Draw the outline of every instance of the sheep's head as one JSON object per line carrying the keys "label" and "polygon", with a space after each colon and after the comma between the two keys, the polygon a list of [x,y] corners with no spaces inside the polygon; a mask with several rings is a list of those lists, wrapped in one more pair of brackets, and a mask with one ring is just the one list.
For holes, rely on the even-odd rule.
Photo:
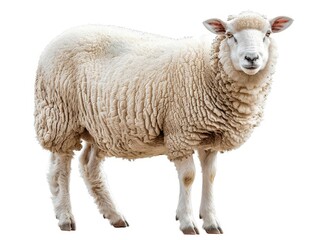
{"label": "sheep's head", "polygon": [[293,21],[291,18],[282,16],[273,19],[269,21],[263,16],[259,14],[251,12],[244,12],[237,16],[230,16],[227,22],[217,19],[210,19],[204,22],[205,27],[213,33],[226,36],[226,40],[230,50],[230,57],[234,67],[237,70],[242,71],[249,75],[253,75],[264,69],[267,64],[269,55],[269,48],[271,41],[270,35],[273,33],[281,32],[290,26]]}

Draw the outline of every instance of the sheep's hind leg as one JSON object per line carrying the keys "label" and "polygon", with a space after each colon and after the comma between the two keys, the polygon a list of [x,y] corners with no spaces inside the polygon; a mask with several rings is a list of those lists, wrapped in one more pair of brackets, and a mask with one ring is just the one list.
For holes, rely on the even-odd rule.
{"label": "sheep's hind leg", "polygon": [[191,235],[199,234],[198,228],[196,227],[195,222],[193,216],[191,200],[191,187],[194,180],[195,174],[195,168],[192,155],[184,160],[176,160],[174,161],[178,174],[180,186],[180,190],[179,199],[178,205],[176,213],[176,220],[180,220],[180,227],[181,231],[185,234],[193,234]]}
{"label": "sheep's hind leg", "polygon": [[99,210],[103,215],[103,217],[109,219],[110,222],[114,227],[119,228],[128,227],[129,225],[123,216],[119,212],[116,207],[113,201],[107,185],[104,181],[103,176],[101,170],[101,164],[105,156],[106,155],[95,146],[89,143],[87,143],[81,156],[80,161],[80,168],[85,182],[90,193],[94,198]]}
{"label": "sheep's hind leg", "polygon": [[206,151],[206,150],[201,149],[197,152],[199,152],[199,158],[201,163],[203,180],[202,185],[202,195],[200,211],[200,216],[203,220],[203,227],[207,233],[212,234],[222,234],[223,232],[218,222],[213,201],[213,184],[216,173],[216,167],[215,165],[217,152],[215,151],[211,152],[210,150]]}
{"label": "sheep's hind leg", "polygon": [[67,154],[51,153],[51,162],[48,177],[50,188],[52,195],[52,199],[57,219],[60,220],[58,224],[61,230],[66,231],[75,230],[76,228],[74,218],[72,213],[69,192],[69,179],[70,175],[72,154]]}

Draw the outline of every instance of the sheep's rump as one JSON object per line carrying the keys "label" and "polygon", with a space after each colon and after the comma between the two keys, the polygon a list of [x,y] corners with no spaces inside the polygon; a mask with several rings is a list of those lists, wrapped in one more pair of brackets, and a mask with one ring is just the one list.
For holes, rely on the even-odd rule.
{"label": "sheep's rump", "polygon": [[176,40],[114,27],[89,26],[69,30],[55,39],[45,50],[40,59],[36,82],[35,123],[38,138],[42,146],[53,151],[62,151],[67,152],[81,147],[80,139],[83,134],[88,132],[98,146],[110,156],[129,158],[142,157],[165,154],[163,128],[165,128],[164,116],[169,106],[168,93],[172,91],[171,80],[184,73],[173,70],[177,67],[182,71],[181,64],[185,64],[185,59],[179,62],[182,48],[186,48],[190,39]]}

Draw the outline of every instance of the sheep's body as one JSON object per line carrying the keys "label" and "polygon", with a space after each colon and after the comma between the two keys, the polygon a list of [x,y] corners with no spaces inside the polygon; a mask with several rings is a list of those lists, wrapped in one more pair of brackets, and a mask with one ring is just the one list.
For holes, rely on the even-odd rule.
{"label": "sheep's body", "polygon": [[190,196],[191,187],[195,174],[195,169],[192,157],[194,150],[198,150],[203,176],[203,188],[200,215],[203,220],[203,227],[207,233],[223,233],[217,220],[213,203],[212,186],[216,172],[215,163],[217,152],[237,148],[247,140],[254,127],[258,125],[262,117],[264,101],[268,93],[276,59],[275,47],[269,36],[271,30],[275,32],[281,31],[289,26],[293,20],[286,17],[279,17],[269,21],[260,15],[249,12],[237,16],[231,16],[229,24],[217,19],[207,20],[204,24],[210,31],[220,34],[212,44],[210,38],[187,38],[177,40],[115,27],[89,26],[75,28],[64,33],[54,40],[45,50],[39,63],[35,88],[35,125],[38,139],[42,146],[52,152],[50,172],[48,177],[56,214],[61,230],[75,230],[75,222],[72,214],[69,193],[70,162],[74,151],[81,148],[81,138],[87,142],[80,161],[83,178],[101,213],[115,227],[125,227],[129,224],[116,208],[100,171],[100,162],[107,156],[112,156],[131,159],[165,154],[176,166],[180,183],[179,205],[175,213],[184,234],[199,234],[193,217]]}
{"label": "sheep's body", "polygon": [[[209,38],[197,39],[189,38],[176,40],[114,27],[88,26],[73,29],[61,35],[47,47],[40,61],[36,86],[36,127],[39,140],[44,147],[54,152],[69,151],[80,147],[80,138],[89,133],[93,138],[95,144],[109,156],[121,157],[130,159],[165,154],[172,160],[185,158],[192,154],[194,150],[201,146],[222,151],[237,147],[245,141],[253,128],[260,120],[260,109],[250,110],[263,100],[266,91],[260,91],[263,86],[259,84],[252,89],[240,93],[246,85],[237,86],[228,79],[222,79],[217,65],[212,68],[210,59],[212,46]],[[256,91],[260,92],[261,101],[256,102]],[[237,108],[234,102],[238,102]]]}

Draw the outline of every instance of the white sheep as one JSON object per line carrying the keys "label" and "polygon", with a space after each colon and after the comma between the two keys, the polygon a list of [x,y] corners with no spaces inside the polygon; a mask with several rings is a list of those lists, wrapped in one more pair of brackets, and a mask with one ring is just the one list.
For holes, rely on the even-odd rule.
{"label": "white sheep", "polygon": [[48,177],[55,211],[61,230],[75,230],[75,221],[72,214],[69,193],[70,164],[74,151],[81,149],[81,138],[87,142],[81,158],[82,174],[90,193],[94,197],[100,211],[114,227],[127,227],[128,223],[115,205],[103,180],[100,165],[104,158],[110,156],[132,159],[165,154],[176,166],[180,183],[180,193],[176,216],[180,223],[180,228],[184,234],[198,234],[191,207],[190,193],[195,174],[193,159],[194,150],[198,151],[203,173],[203,184],[200,216],[203,220],[203,227],[207,233],[223,233],[216,217],[213,201],[212,187],[216,171],[215,162],[217,152],[235,149],[244,143],[261,120],[264,102],[269,90],[276,60],[276,49],[270,34],[282,31],[292,23],[292,19],[287,17],[278,17],[268,21],[264,16],[251,12],[244,12],[236,16],[231,16],[226,23],[218,19],[211,19],[204,22],[209,31],[218,34],[213,42],[206,38],[187,38],[177,40],[115,27],[101,26],[85,26],[72,29],[59,36],[49,44],[40,58],[35,87],[35,126],[38,140],[42,146],[52,152],[50,171]]}

